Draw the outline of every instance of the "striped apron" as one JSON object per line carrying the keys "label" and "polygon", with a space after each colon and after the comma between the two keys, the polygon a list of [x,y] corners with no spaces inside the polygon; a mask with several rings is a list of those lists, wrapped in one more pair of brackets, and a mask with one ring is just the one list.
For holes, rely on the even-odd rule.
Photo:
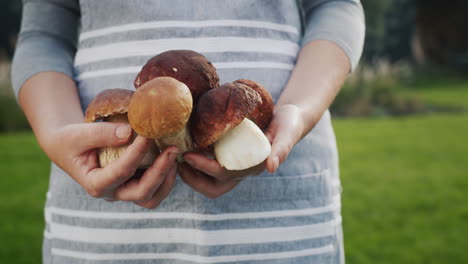
{"label": "striped apron", "polygon": [[[50,183],[45,212],[46,224],[43,252],[44,263],[287,263],[344,263],[340,207],[340,186],[336,145],[329,112],[326,112],[319,123],[293,150],[286,161],[275,174],[264,173],[258,176],[245,178],[234,190],[216,199],[209,199],[191,189],[178,178],[175,187],[167,199],[156,209],[148,210],[126,202],[109,202],[91,197],[63,171],[52,163]],[[133,89],[133,80],[143,64],[152,56],[170,49],[191,49],[204,54],[216,67],[222,83],[242,78],[250,79],[263,83],[277,100],[286,84],[296,61],[301,39],[301,22],[300,13],[295,1],[270,0],[204,1],[170,0],[151,1],[147,0],[80,0],[81,16],[81,30],[75,62],[75,74],[83,109],[101,91],[108,88],[120,88]]]}

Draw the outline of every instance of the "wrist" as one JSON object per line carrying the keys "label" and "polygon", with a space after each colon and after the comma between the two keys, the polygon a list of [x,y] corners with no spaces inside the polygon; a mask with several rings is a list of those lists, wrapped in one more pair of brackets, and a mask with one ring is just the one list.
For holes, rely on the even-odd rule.
{"label": "wrist", "polygon": [[62,141],[61,136],[63,133],[60,132],[65,128],[66,124],[62,126],[58,126],[43,128],[34,128],[33,131],[37,140],[38,143],[42,149],[47,155],[52,161],[53,159],[52,157],[57,144],[55,143]]}
{"label": "wrist", "polygon": [[297,142],[303,138],[310,130],[307,130],[307,120],[306,115],[307,117],[307,111],[303,111],[305,110],[299,105],[291,103],[284,103],[286,104],[277,105],[275,108],[275,114],[280,112],[285,114],[290,117],[290,121],[294,123],[289,125],[293,126],[295,129],[296,135],[296,142]]}

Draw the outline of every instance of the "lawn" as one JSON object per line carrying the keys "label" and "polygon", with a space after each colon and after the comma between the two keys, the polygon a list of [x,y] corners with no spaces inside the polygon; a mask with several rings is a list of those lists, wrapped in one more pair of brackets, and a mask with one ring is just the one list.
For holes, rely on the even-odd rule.
{"label": "lawn", "polygon": [[[468,240],[466,236],[468,232],[468,173],[468,146],[465,142],[468,134],[468,115],[435,115],[403,118],[375,119],[354,119],[336,120],[334,124],[339,144],[343,187],[343,212],[347,259],[349,263],[363,264],[370,263],[468,263]],[[3,242],[0,248],[0,263],[37,263],[40,253],[43,219],[42,207],[44,202],[47,185],[48,161],[29,133],[15,135],[9,134],[0,135],[0,166],[3,172],[0,182],[0,207],[3,217],[0,227],[0,236]]]}
{"label": "lawn", "polygon": [[43,207],[48,181],[48,177],[49,165],[47,157],[43,154],[31,133],[25,133],[21,134],[6,134],[0,135],[0,166],[2,173],[0,177],[0,209],[3,218],[0,222],[0,263],[39,263],[41,252],[41,242],[44,224]]}
{"label": "lawn", "polygon": [[348,263],[413,263],[468,263],[468,240],[466,236],[468,232],[468,161],[468,145],[466,141],[468,133],[468,115],[449,116],[437,115],[435,116],[372,120],[366,119],[348,119],[334,122],[338,139],[343,187],[343,208],[345,243]]}
{"label": "lawn", "polygon": [[417,97],[426,103],[437,107],[461,109],[467,111],[468,109],[468,82],[465,77],[457,77],[451,76],[447,78],[442,78],[439,76],[435,76],[437,77],[418,80],[411,84],[404,84],[400,92],[409,97]]}

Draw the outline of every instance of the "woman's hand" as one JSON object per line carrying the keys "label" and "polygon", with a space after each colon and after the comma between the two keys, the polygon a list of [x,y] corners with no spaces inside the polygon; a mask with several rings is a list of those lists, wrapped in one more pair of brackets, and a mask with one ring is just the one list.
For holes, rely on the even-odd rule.
{"label": "woman's hand", "polygon": [[179,173],[184,182],[190,186],[195,190],[212,199],[216,198],[228,192],[238,185],[242,179],[250,175],[257,175],[264,171],[265,167],[264,162],[254,167],[246,169],[246,170],[232,171],[227,170],[220,165],[217,161],[198,153],[186,153],[184,156],[185,163],[180,164],[178,170]]}
{"label": "woman's hand", "polygon": [[158,156],[151,167],[146,170],[141,177],[133,177],[140,163],[150,146],[154,144],[153,140],[147,139],[140,136],[136,137],[134,141],[123,153],[118,160],[112,162],[104,168],[99,168],[96,150],[101,147],[122,145],[128,142],[132,136],[132,128],[126,124],[103,123],[79,124],[66,125],[52,133],[43,143],[43,147],[50,159],[65,171],[93,197],[105,199],[109,201],[128,201],[149,209],[157,207],[163,199],[167,197],[174,186],[177,167],[175,162],[178,152],[177,147],[170,147]]}
{"label": "woman's hand", "polygon": [[284,105],[278,107],[275,111],[271,122],[265,133],[272,144],[272,151],[266,161],[254,167],[245,170],[235,171],[230,171],[225,169],[216,161],[201,154],[193,153],[186,153],[184,156],[185,163],[179,166],[179,173],[184,181],[195,190],[210,198],[216,198],[228,192],[238,185],[240,180],[248,176],[261,174],[265,169],[272,173],[276,171],[281,163],[285,161],[289,153],[297,142],[302,138],[304,126],[302,118],[298,107],[293,105]]}
{"label": "woman's hand", "polygon": [[174,147],[169,148],[159,155],[150,168],[145,171],[141,177],[132,177],[135,173],[140,162],[153,141],[139,136],[134,141],[118,159],[104,168],[99,168],[96,150],[101,147],[122,145],[128,142],[132,136],[132,130],[128,124],[103,122],[97,123],[83,123],[84,118],[75,81],[63,74],[55,72],[42,72],[28,79],[21,89],[19,95],[19,102],[28,119],[40,145],[52,161],[65,171],[93,197],[101,198],[111,201],[119,200],[132,202],[146,208],[155,208],[170,192],[175,184],[176,170],[175,160],[178,154],[178,149]]}
{"label": "woman's hand", "polygon": [[275,109],[274,116],[265,133],[272,144],[272,151],[266,161],[266,168],[270,173],[274,173],[285,160],[293,148],[302,138],[306,134],[304,122],[300,109],[294,105],[288,104],[280,106]]}

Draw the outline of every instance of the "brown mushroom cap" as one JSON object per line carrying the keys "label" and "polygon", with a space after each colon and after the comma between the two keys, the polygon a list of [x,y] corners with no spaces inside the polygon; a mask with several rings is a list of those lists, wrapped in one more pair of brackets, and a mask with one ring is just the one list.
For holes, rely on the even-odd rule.
{"label": "brown mushroom cap", "polygon": [[196,102],[199,96],[203,93],[218,86],[219,86],[219,79],[215,68],[207,58],[201,54],[190,50],[170,50],[155,56],[146,63],[136,78],[134,84],[137,89],[142,85],[153,78],[166,76],[174,78],[184,83],[189,87],[193,97],[193,101]]}
{"label": "brown mushroom cap", "polygon": [[274,105],[273,100],[271,95],[267,89],[257,82],[250,80],[244,79],[240,79],[233,82],[245,85],[251,88],[257,92],[262,97],[262,102],[255,110],[250,113],[247,117],[255,123],[261,130],[265,130],[271,122],[273,115]]}
{"label": "brown mushroom cap", "polygon": [[251,112],[261,103],[261,96],[251,88],[234,83],[226,83],[217,88],[204,93],[200,98],[193,115],[192,126],[192,136],[197,148],[205,148],[216,141],[226,132],[237,125]]}
{"label": "brown mushroom cap", "polygon": [[175,135],[181,131],[186,125],[192,110],[192,96],[189,89],[185,84],[170,77],[158,77],[147,82],[138,89],[131,98],[128,110],[128,118],[132,127],[138,134],[148,138],[152,138],[156,139],[168,137]]}
{"label": "brown mushroom cap", "polygon": [[134,91],[122,89],[106,89],[97,95],[90,103],[87,108],[86,113],[85,122],[93,122],[99,119],[118,114],[122,114],[127,113],[129,103]]}

